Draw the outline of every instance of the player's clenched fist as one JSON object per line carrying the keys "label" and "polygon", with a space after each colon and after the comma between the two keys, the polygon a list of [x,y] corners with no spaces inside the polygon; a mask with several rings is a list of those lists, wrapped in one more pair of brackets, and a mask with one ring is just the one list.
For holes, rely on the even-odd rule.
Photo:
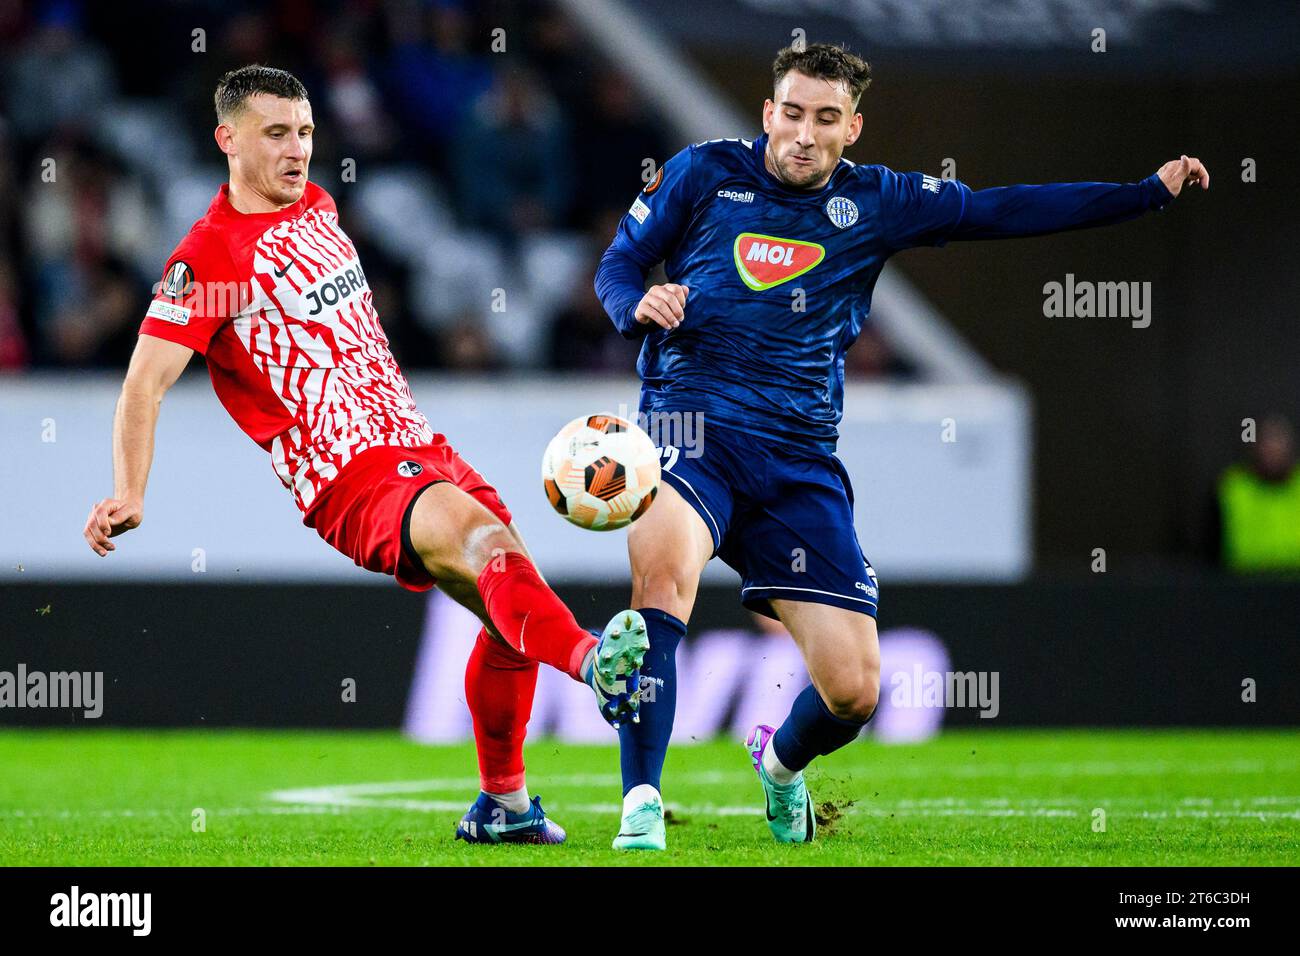
{"label": "player's clenched fist", "polygon": [[142,502],[135,500],[125,500],[110,498],[100,501],[92,507],[83,532],[83,536],[94,551],[101,556],[106,556],[109,551],[115,550],[115,546],[108,539],[138,527],[142,520]]}
{"label": "player's clenched fist", "polygon": [[1209,173],[1199,159],[1182,155],[1179,160],[1169,161],[1158,170],[1157,174],[1171,194],[1177,197],[1185,184],[1199,184],[1203,190],[1209,189]]}
{"label": "player's clenched fist", "polygon": [[653,322],[666,329],[676,328],[684,318],[684,307],[689,290],[688,286],[672,283],[653,286],[647,291],[637,306],[634,315],[637,322],[644,324]]}

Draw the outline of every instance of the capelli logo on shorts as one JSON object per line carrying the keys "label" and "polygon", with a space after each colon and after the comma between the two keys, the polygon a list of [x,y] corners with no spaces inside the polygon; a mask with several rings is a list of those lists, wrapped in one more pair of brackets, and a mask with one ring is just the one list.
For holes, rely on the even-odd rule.
{"label": "capelli logo on shorts", "polygon": [[423,470],[423,466],[417,462],[413,461],[403,461],[397,466],[397,471],[400,476],[409,478],[419,476]]}

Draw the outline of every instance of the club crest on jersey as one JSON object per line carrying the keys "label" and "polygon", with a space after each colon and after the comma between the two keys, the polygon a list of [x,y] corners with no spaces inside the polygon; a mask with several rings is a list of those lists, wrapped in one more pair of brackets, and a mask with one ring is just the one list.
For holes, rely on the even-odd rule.
{"label": "club crest on jersey", "polygon": [[403,477],[415,477],[422,473],[423,469],[422,465],[417,462],[408,460],[400,463],[397,468],[398,474]]}
{"label": "club crest on jersey", "polygon": [[821,262],[825,255],[824,247],[816,243],[751,233],[743,233],[737,236],[734,245],[734,261],[740,277],[747,287],[757,292],[786,282],[809,271]]}
{"label": "club crest on jersey", "polygon": [[841,196],[837,196],[830,199],[826,204],[825,211],[828,217],[838,228],[844,229],[853,225],[858,221],[859,215],[858,207],[851,199]]}
{"label": "club crest on jersey", "polygon": [[184,261],[176,261],[169,266],[163,278],[160,289],[160,294],[173,299],[183,299],[189,292],[193,286],[194,276],[193,270]]}

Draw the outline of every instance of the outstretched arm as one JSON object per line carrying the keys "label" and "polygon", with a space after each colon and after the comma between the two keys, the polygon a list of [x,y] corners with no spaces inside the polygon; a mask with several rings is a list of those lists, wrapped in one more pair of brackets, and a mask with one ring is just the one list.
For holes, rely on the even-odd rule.
{"label": "outstretched arm", "polygon": [[1061,183],[1001,187],[969,192],[960,220],[947,238],[951,240],[992,239],[1031,236],[1116,223],[1134,218],[1148,210],[1161,209],[1175,198],[1187,183],[1200,184],[1203,190],[1209,187],[1209,173],[1197,158],[1182,156],[1138,183]]}
{"label": "outstretched arm", "polygon": [[951,240],[1023,237],[1117,223],[1169,204],[1189,182],[1208,188],[1210,175],[1198,159],[1185,156],[1163,165],[1157,172],[1134,184],[1084,182],[1010,186],[974,191],[960,181],[939,179],[914,172],[901,174],[879,166],[881,195],[880,237],[892,252],[924,245],[942,245]]}
{"label": "outstretched arm", "polygon": [[178,378],[193,354],[191,348],[150,335],[141,335],[137,342],[116,408],[113,431],[114,495],[94,504],[82,533],[91,548],[102,557],[116,548],[108,539],[138,526],[142,522],[143,499],[153,453],[155,428],[163,395]]}

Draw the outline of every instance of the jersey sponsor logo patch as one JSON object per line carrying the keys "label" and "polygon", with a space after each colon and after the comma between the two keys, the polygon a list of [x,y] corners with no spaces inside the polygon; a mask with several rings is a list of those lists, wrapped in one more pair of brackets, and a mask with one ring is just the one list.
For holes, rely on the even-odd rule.
{"label": "jersey sponsor logo patch", "polygon": [[303,298],[309,301],[312,307],[307,314],[312,317],[321,314],[325,308],[339,305],[355,293],[368,289],[367,281],[359,261],[355,261],[350,268],[341,271],[329,277],[319,284],[317,288],[306,291]]}
{"label": "jersey sponsor logo patch", "polygon": [[183,299],[193,287],[194,279],[193,270],[184,261],[176,261],[169,266],[163,277],[160,289],[160,294],[176,299]]}
{"label": "jersey sponsor logo patch", "polygon": [[191,308],[155,300],[150,304],[145,317],[158,319],[179,325],[187,325],[193,312]]}
{"label": "jersey sponsor logo patch", "polygon": [[938,195],[941,188],[941,180],[927,174],[923,174],[922,179],[922,189],[926,190]]}
{"label": "jersey sponsor logo patch", "polygon": [[643,224],[650,214],[651,210],[640,198],[637,198],[632,205],[629,212],[638,222]]}
{"label": "jersey sponsor logo patch", "polygon": [[403,477],[415,477],[421,474],[423,470],[422,465],[417,462],[408,460],[400,463],[397,468],[398,474]]}
{"label": "jersey sponsor logo patch", "polygon": [[786,282],[809,271],[821,262],[825,255],[824,247],[816,243],[751,233],[743,233],[737,236],[734,245],[734,261],[741,280],[752,290],[761,291]]}
{"label": "jersey sponsor logo patch", "polygon": [[652,195],[661,186],[663,179],[663,168],[661,165],[656,172],[654,177],[645,187],[643,191],[646,196]]}
{"label": "jersey sponsor logo patch", "polygon": [[719,190],[716,196],[737,202],[746,203],[753,203],[755,194],[751,191],[746,191],[742,192],[730,190]]}
{"label": "jersey sponsor logo patch", "polygon": [[828,217],[838,228],[844,229],[853,225],[858,221],[859,215],[858,207],[851,199],[841,196],[837,196],[830,199],[826,204],[825,211]]}

